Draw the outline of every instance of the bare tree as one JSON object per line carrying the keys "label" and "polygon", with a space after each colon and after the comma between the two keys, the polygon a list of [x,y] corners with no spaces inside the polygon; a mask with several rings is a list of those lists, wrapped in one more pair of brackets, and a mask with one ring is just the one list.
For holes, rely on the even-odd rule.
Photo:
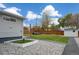
{"label": "bare tree", "polygon": [[43,29],[47,29],[48,30],[49,21],[49,17],[47,13],[45,13],[43,14],[42,23],[42,27]]}

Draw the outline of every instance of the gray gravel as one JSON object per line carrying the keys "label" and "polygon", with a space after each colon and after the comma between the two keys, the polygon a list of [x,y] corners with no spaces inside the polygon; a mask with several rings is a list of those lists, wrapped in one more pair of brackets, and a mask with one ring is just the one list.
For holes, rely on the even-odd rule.
{"label": "gray gravel", "polygon": [[22,48],[23,47],[14,46],[7,43],[3,44],[0,44],[0,55],[61,55],[62,54],[64,50],[65,44],[58,43],[54,42],[44,41],[39,40],[39,42],[34,44],[33,45]]}

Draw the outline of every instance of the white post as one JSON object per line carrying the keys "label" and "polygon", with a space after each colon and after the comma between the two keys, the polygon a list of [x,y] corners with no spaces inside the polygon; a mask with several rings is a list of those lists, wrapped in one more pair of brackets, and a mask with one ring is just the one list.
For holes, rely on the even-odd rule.
{"label": "white post", "polygon": [[31,23],[30,25],[30,38],[31,36]]}
{"label": "white post", "polygon": [[24,39],[23,36],[24,32],[23,21],[22,19],[22,41]]}

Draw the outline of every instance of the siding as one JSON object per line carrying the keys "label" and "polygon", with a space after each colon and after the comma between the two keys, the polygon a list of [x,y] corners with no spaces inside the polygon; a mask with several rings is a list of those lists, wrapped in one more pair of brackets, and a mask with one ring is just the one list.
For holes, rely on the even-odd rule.
{"label": "siding", "polygon": [[73,37],[78,37],[78,32],[77,29],[74,33],[73,30],[64,30],[64,36]]}
{"label": "siding", "polygon": [[18,19],[16,19],[16,22],[9,21],[3,20],[2,16],[0,14],[0,38],[5,37],[13,37],[22,36],[22,31],[23,27],[22,20]]}

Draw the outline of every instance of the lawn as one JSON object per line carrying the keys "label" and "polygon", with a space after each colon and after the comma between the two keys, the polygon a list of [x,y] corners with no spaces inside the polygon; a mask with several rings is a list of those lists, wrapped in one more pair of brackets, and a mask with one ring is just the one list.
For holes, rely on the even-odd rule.
{"label": "lawn", "polygon": [[44,35],[32,35],[32,38],[35,39],[45,40],[58,42],[63,43],[68,43],[68,39],[70,38],[67,37],[55,35],[48,35],[42,34]]}
{"label": "lawn", "polygon": [[19,43],[21,44],[31,42],[34,40],[18,40],[16,41],[12,41],[15,43]]}

